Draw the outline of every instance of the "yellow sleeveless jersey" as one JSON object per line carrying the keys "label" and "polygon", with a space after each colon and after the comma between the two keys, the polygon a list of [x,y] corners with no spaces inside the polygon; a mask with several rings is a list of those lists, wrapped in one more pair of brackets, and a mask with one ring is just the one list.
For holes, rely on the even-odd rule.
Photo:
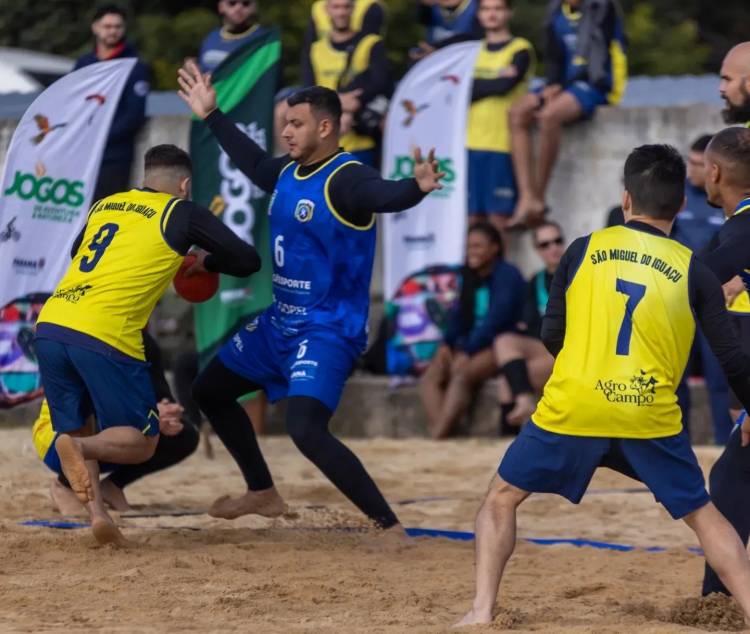
{"label": "yellow sleeveless jersey", "polygon": [[671,436],[681,432],[682,420],[675,393],[687,363],[695,332],[695,324],[689,300],[689,274],[692,252],[675,241],[623,226],[596,231],[590,236],[582,261],[566,292],[566,329],[563,347],[555,361],[554,368],[532,421],[547,431],[568,435],[648,439]]}
{"label": "yellow sleeveless jersey", "polygon": [[[332,29],[332,24],[326,9],[326,0],[316,0],[312,6],[311,13],[318,40],[327,39],[328,35]],[[355,0],[351,21],[351,29],[356,32],[362,31],[365,15],[373,5],[380,4],[379,0]]]}
{"label": "yellow sleeveless jersey", "polygon": [[[509,153],[511,149],[508,121],[508,112],[513,102],[528,91],[528,79],[534,72],[533,61],[524,78],[507,95],[486,97],[472,103],[469,110],[467,128],[467,148],[474,150]],[[499,51],[488,51],[486,40],[483,42],[475,64],[474,79],[496,79],[499,75],[500,71],[510,66],[513,58],[519,51],[528,50],[533,60],[534,56],[533,47],[525,38],[514,38]]]}
{"label": "yellow sleeveless jersey", "polygon": [[167,245],[163,235],[163,230],[178,199],[168,194],[134,189],[99,200],[91,209],[81,244],[64,277],[41,311],[38,322],[59,325],[91,336],[136,359],[144,360],[142,331],[155,305],[171,281],[184,257]]}
{"label": "yellow sleeveless jersey", "polygon": [[[318,40],[311,46],[310,57],[316,84],[334,90],[338,91],[340,86],[346,86],[358,75],[367,70],[373,46],[382,40],[379,35],[366,35],[357,44],[351,57],[351,61],[347,69],[348,56],[347,52],[335,49],[328,38]],[[347,152],[355,152],[375,148],[375,142],[371,137],[350,132],[341,137],[340,144]]]}
{"label": "yellow sleeveless jersey", "polygon": [[[729,313],[745,316],[750,316],[750,295],[747,290],[739,294],[728,307]],[[745,213],[750,213],[750,202],[743,204],[746,201],[743,201],[733,214],[734,215]],[[746,269],[741,276],[746,285],[747,286],[750,281],[750,269]],[[746,126],[750,128],[750,123]]]}

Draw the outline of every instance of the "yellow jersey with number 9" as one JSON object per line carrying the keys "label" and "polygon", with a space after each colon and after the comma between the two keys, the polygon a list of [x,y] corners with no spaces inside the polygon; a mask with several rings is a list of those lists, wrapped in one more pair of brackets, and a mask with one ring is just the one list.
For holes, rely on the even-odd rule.
{"label": "yellow jersey with number 9", "polygon": [[625,226],[618,226],[592,233],[579,267],[565,293],[566,328],[563,346],[555,361],[554,368],[532,420],[538,426],[549,431],[567,435],[645,439],[672,436],[682,431],[682,420],[675,393],[687,363],[695,332],[695,323],[689,299],[689,272],[693,252],[673,240]]}
{"label": "yellow jersey with number 9", "polygon": [[184,257],[167,244],[163,232],[171,213],[179,199],[165,193],[134,189],[99,200],[90,211],[81,244],[66,273],[51,297],[45,304],[37,323],[50,323],[84,333],[99,340],[136,359],[145,360],[142,332],[155,305],[171,281]]}

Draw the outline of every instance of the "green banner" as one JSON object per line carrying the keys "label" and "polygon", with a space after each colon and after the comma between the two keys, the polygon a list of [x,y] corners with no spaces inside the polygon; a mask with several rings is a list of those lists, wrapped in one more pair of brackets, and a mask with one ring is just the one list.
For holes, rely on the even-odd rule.
{"label": "green banner", "polygon": [[[190,152],[194,165],[193,197],[196,202],[209,208],[242,239],[255,245],[263,261],[262,270],[247,279],[221,275],[219,291],[212,299],[194,307],[195,334],[200,366],[204,365],[229,336],[243,323],[259,313],[271,303],[272,299],[268,205],[270,196],[256,186],[232,164],[208,128],[202,121],[195,119],[192,123],[190,135]],[[269,30],[225,59],[212,75],[219,106],[238,126],[241,130],[262,147],[273,151],[273,112],[281,50],[278,31]]]}

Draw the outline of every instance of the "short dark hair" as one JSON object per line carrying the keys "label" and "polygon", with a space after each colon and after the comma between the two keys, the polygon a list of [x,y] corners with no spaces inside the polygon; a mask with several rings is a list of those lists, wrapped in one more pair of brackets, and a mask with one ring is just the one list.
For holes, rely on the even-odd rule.
{"label": "short dark hair", "polygon": [[156,169],[171,169],[184,172],[188,175],[192,175],[192,162],[188,153],[172,144],[162,144],[150,148],[146,153],[144,159],[144,172]]}
{"label": "short dark hair", "polygon": [[694,140],[690,147],[690,151],[701,152],[705,152],[705,151],[711,140],[713,135],[709,134],[703,134]]}
{"label": "short dark hair", "polygon": [[682,207],[685,193],[686,167],[683,158],[674,147],[665,144],[641,145],[634,149],[627,158],[624,168],[624,188],[630,194],[635,212],[660,220],[673,220]]}
{"label": "short dark hair", "polygon": [[470,225],[467,233],[470,234],[476,232],[483,234],[490,242],[498,246],[499,250],[499,256],[502,256],[504,252],[504,245],[502,237],[499,231],[491,224],[485,221],[481,221]]}
{"label": "short dark hair", "polygon": [[533,240],[535,244],[538,242],[537,237],[539,231],[544,228],[549,227],[556,229],[559,233],[560,237],[564,238],[564,233],[559,223],[553,220],[548,219],[544,219],[540,224],[536,225],[533,229]]}
{"label": "short dark hair", "polygon": [[342,113],[342,108],[340,99],[336,91],[320,86],[310,86],[296,91],[287,98],[287,103],[290,107],[306,103],[310,105],[311,109],[317,118],[320,119],[327,116],[331,118],[336,129],[338,130]]}
{"label": "short dark hair", "polygon": [[121,16],[127,22],[127,14],[124,8],[119,5],[111,3],[103,4],[97,6],[91,22],[96,22],[106,15],[111,14],[115,14]]}
{"label": "short dark hair", "polygon": [[709,144],[708,151],[722,158],[730,179],[737,186],[750,187],[750,129],[738,126],[734,126],[722,130],[713,136]]}

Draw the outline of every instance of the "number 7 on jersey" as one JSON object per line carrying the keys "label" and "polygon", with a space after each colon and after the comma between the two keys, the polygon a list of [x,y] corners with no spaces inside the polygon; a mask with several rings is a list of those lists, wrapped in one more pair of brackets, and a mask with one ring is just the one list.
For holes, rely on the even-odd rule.
{"label": "number 7 on jersey", "polygon": [[617,340],[616,353],[619,356],[627,356],[630,352],[630,344],[632,336],[632,324],[633,314],[637,306],[643,298],[646,292],[646,286],[638,283],[632,282],[617,278],[616,283],[616,292],[625,294],[628,298],[625,305],[625,313],[620,328]]}

